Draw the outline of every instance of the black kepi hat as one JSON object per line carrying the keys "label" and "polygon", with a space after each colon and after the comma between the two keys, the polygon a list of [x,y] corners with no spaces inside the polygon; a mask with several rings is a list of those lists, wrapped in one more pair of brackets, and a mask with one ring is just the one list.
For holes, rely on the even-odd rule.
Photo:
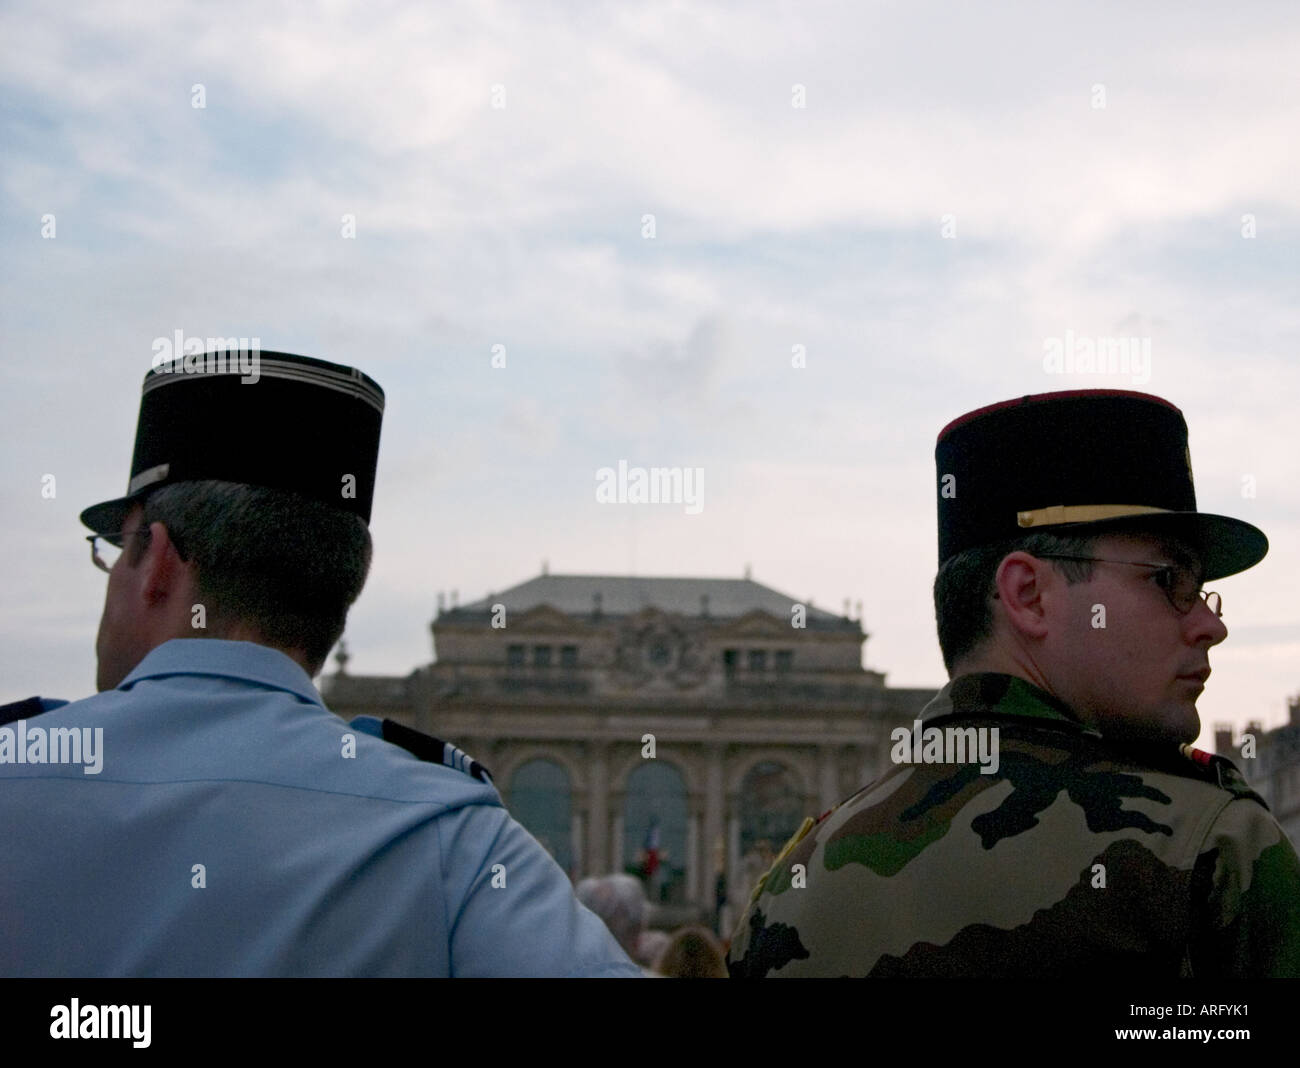
{"label": "black kepi hat", "polygon": [[1028,395],[977,409],[950,422],[939,434],[936,446],[939,565],[961,551],[1046,531],[1063,536],[1135,531],[1176,537],[1190,544],[1201,556],[1204,582],[1238,573],[1258,563],[1268,551],[1268,540],[1261,530],[1239,519],[1197,512],[1186,423],[1181,410],[1160,397],[1139,392],[1098,389]]}
{"label": "black kepi hat", "polygon": [[158,364],[145,376],[128,487],[125,496],[91,506],[81,513],[81,521],[95,533],[120,533],[131,506],[159,488],[182,481],[219,480],[293,492],[360,516],[368,524],[373,497],[385,393],[376,382],[357,369],[303,356],[255,349],[191,354]]}

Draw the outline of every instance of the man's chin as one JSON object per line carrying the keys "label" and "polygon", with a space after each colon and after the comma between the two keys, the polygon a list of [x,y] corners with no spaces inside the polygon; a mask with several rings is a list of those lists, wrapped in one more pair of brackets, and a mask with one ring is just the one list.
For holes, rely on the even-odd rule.
{"label": "man's chin", "polygon": [[1152,720],[1150,724],[1151,733],[1148,740],[1156,742],[1167,742],[1174,745],[1195,742],[1201,731],[1201,723],[1193,700],[1178,702],[1161,710]]}

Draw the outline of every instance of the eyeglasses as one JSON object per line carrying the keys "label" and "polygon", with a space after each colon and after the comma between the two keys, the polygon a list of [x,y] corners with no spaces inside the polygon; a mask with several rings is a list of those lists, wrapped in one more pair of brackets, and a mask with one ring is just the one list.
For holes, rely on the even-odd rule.
{"label": "eyeglasses", "polygon": [[90,544],[92,561],[97,568],[108,573],[118,560],[123,550],[123,539],[138,534],[148,538],[150,533],[148,526],[132,531],[126,531],[107,534],[93,534],[85,537]]}
{"label": "eyeglasses", "polygon": [[1222,599],[1218,593],[1204,591],[1191,569],[1178,565],[1157,564],[1132,561],[1122,561],[1058,554],[1033,554],[1041,558],[1112,563],[1146,567],[1155,569],[1156,581],[1173,607],[1181,614],[1188,614],[1195,606],[1198,599],[1203,600],[1214,616],[1222,618]]}

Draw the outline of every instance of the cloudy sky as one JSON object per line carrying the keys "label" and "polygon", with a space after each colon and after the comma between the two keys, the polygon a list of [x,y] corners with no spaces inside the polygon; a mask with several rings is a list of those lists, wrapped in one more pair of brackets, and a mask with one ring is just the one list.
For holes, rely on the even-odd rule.
{"label": "cloudy sky", "polygon": [[[1300,684],[1300,471],[1295,434],[1300,256],[1300,13],[1279,4],[492,4],[6,4],[0,15],[3,145],[0,217],[0,546],[9,565],[0,629],[0,699],[90,694],[105,577],[91,567],[77,513],[125,489],[142,379],[160,336],[234,336],[363,368],[388,392],[373,523],[376,566],[348,624],[353,673],[405,674],[430,658],[428,626],[440,590],[470,601],[539,573],[741,576],[838,611],[846,598],[863,601],[867,664],[901,687],[943,684],[930,595],[936,559],[933,447],[938,430],[962,412],[1016,395],[1074,388],[1136,388],[1166,397],[1186,412],[1200,507],[1257,523],[1273,546],[1259,567],[1219,583],[1231,636],[1213,651],[1202,721],[1281,723]],[[598,504],[594,472],[618,464],[703,468],[704,506]],[[1046,367],[1048,352],[1132,336],[1134,361],[1114,374]],[[196,447],[220,447],[220,426],[195,429]]]}

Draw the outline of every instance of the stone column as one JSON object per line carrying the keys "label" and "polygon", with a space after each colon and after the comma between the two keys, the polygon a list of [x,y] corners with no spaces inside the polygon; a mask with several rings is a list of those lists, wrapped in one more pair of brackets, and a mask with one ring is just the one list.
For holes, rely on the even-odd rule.
{"label": "stone column", "polygon": [[740,854],[740,815],[729,805],[727,824],[727,904],[724,909],[723,930],[728,931],[734,927],[740,916],[740,910],[746,895],[751,891],[750,887],[740,885],[744,882]]}
{"label": "stone column", "polygon": [[699,845],[699,813],[690,810],[687,820],[686,863],[686,897],[688,902],[694,905],[700,903],[702,899],[699,890],[701,875],[704,866]]}
{"label": "stone column", "polygon": [[586,852],[588,863],[586,870],[588,875],[603,875],[610,871],[608,847],[609,835],[609,818],[608,748],[606,743],[598,741],[589,744],[590,772],[588,846]]}
{"label": "stone column", "polygon": [[814,818],[827,811],[840,800],[836,760],[836,747],[822,744],[819,748],[819,790],[817,811],[812,814]]}
{"label": "stone column", "polygon": [[592,873],[588,870],[584,836],[585,826],[584,813],[579,809],[572,813],[571,834],[571,845],[573,874],[575,882]]}
{"label": "stone column", "polygon": [[872,741],[858,749],[860,760],[858,772],[859,788],[879,777],[885,769],[878,767],[878,758],[880,739],[884,731],[884,726],[878,724],[872,734]]}
{"label": "stone column", "polygon": [[715,745],[707,747],[707,759],[704,790],[703,847],[701,851],[703,883],[708,905],[712,908],[716,874],[714,851],[718,843],[724,840],[724,780],[722,747]]}

